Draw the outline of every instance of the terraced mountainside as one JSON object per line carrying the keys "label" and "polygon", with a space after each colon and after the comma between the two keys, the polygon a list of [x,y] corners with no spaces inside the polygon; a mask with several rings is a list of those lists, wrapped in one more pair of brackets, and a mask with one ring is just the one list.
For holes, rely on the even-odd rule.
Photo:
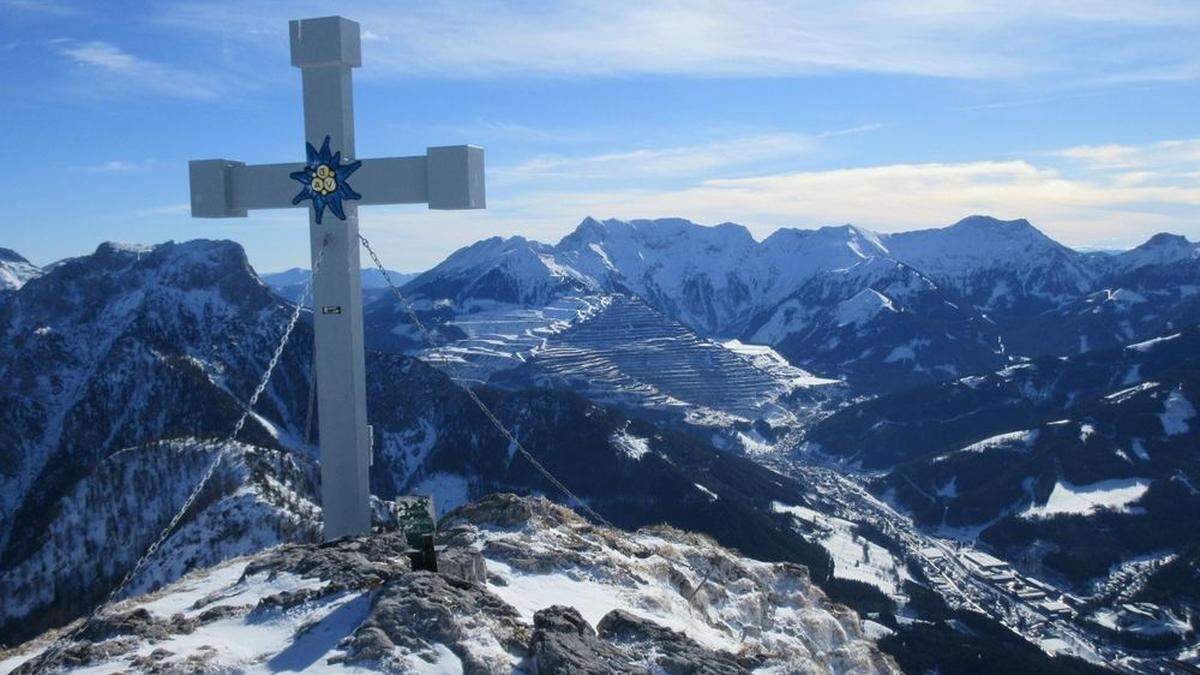
{"label": "terraced mountainside", "polygon": [[464,381],[485,382],[515,390],[532,386],[572,388],[593,399],[622,407],[631,414],[688,421],[712,429],[734,423],[745,425],[761,420],[780,425],[793,419],[798,400],[811,404],[843,396],[837,381],[818,377],[791,365],[769,348],[759,348],[754,356],[698,335],[678,322],[670,320],[638,298],[624,293],[564,295],[541,307],[504,305],[460,315],[443,308],[418,312],[433,327],[443,347],[424,348],[408,318],[391,298],[375,301],[367,308],[368,343],[375,348],[416,354],[434,363],[444,364],[451,375]]}
{"label": "terraced mountainside", "polygon": [[576,322],[531,352],[524,368],[509,377],[526,378],[544,385],[570,387],[594,399],[621,402],[642,410],[681,408],[686,419],[724,424],[738,418],[746,420],[762,419],[781,424],[791,420],[790,412],[776,401],[798,387],[815,387],[832,383],[795,368],[767,370],[737,351],[698,336],[679,323],[667,320],[639,299],[621,295],[604,297],[603,306],[585,321]]}

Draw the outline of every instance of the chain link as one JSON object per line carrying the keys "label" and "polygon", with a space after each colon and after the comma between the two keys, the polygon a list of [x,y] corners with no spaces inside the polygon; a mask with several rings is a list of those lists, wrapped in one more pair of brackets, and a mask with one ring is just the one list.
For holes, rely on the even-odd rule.
{"label": "chain link", "polygon": [[231,433],[216,445],[214,456],[199,481],[165,527],[118,583],[76,628],[57,638],[42,659],[48,664],[61,652],[63,644],[73,637],[77,632],[92,622],[128,585],[147,562],[170,536],[194,504],[220,464],[223,457],[222,448],[235,440],[242,430],[254,407],[266,388],[301,315],[305,300],[311,292],[314,281],[328,248],[329,241],[327,236],[314,262],[312,274],[306,282],[287,323],[284,332],[269,361],[266,369],[248,401],[244,404],[243,409]]}
{"label": "chain link", "polygon": [[[555,487],[568,497],[596,521],[608,527],[616,529],[611,523],[593,509],[558,479],[534,457],[481,399],[465,379],[458,377],[457,369],[449,359],[440,359],[451,372],[451,380],[463,390],[490,422],[533,467]],[[415,326],[430,349],[437,350],[439,346],[432,333],[419,317],[408,300],[393,281],[388,271],[365,236],[359,234],[359,238],[370,257],[411,322]]]}

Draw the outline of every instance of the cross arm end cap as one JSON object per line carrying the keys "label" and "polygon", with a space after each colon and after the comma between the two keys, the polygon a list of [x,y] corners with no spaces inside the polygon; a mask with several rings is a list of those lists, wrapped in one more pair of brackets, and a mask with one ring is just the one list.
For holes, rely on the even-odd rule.
{"label": "cross arm end cap", "polygon": [[191,213],[193,217],[209,218],[246,217],[248,212],[243,208],[233,208],[232,167],[244,166],[243,162],[223,159],[189,160],[189,178]]}
{"label": "cross arm end cap", "polygon": [[359,67],[361,63],[361,50],[360,27],[357,22],[338,16],[293,20],[289,22],[291,61],[292,65],[300,68],[337,65],[349,67]]}
{"label": "cross arm end cap", "polygon": [[486,205],[484,170],[484,148],[472,145],[428,147],[426,155],[428,208],[438,210],[485,209]]}

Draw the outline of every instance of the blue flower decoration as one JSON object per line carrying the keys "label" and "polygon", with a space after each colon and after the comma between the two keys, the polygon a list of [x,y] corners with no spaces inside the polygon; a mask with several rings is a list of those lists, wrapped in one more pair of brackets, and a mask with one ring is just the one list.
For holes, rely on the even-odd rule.
{"label": "blue flower decoration", "polygon": [[304,170],[290,173],[290,177],[298,181],[304,186],[292,203],[296,205],[307,199],[312,200],[318,224],[322,222],[323,211],[327,206],[341,221],[346,219],[343,207],[343,200],[361,200],[361,195],[354,191],[347,182],[348,177],[362,165],[360,160],[342,165],[340,151],[335,154],[330,151],[330,136],[327,135],[320,150],[316,150],[311,143],[306,143],[307,159]]}

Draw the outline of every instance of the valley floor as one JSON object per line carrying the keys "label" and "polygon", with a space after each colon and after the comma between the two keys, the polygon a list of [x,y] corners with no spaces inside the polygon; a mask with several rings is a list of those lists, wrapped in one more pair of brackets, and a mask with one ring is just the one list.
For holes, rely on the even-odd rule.
{"label": "valley floor", "polygon": [[[1121,648],[1093,632],[1074,610],[1082,606],[1082,600],[1044,581],[1017,573],[1009,564],[979,550],[969,532],[962,532],[963,538],[951,538],[928,533],[892,505],[872,495],[859,475],[814,453],[804,455],[802,461],[770,461],[778,471],[800,478],[815,490],[820,509],[775,504],[776,511],[794,514],[804,529],[821,533],[817,538],[825,545],[841,568],[835,568],[834,577],[862,580],[895,598],[900,574],[893,572],[907,561],[917,566],[933,588],[949,606],[983,613],[1050,655],[1069,654],[1092,663],[1129,672],[1156,672],[1197,656],[1197,646],[1188,646],[1168,653],[1142,652]],[[900,550],[883,556],[873,552],[878,546],[859,537],[858,544],[873,551],[860,560],[855,546],[850,546],[850,570],[845,569],[848,533],[842,532],[847,524],[868,524]]]}

